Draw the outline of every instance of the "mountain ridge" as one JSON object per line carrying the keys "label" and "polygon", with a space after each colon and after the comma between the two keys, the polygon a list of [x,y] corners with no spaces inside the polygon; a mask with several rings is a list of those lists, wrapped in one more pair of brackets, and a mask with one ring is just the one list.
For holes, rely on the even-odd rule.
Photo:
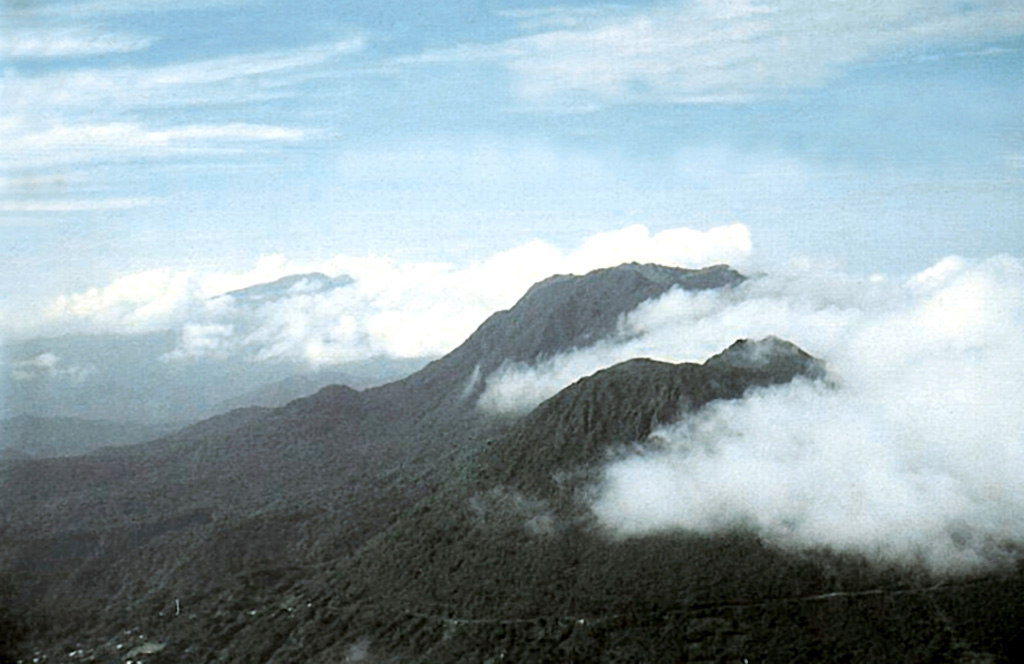
{"label": "mountain ridge", "polygon": [[319,272],[286,275],[274,281],[254,285],[234,290],[215,296],[210,299],[229,298],[245,304],[261,302],[274,301],[289,294],[297,292],[304,293],[317,293],[346,286],[356,281],[347,275],[331,277]]}
{"label": "mountain ridge", "polygon": [[[566,313],[548,305],[574,300],[578,287],[587,293],[587,313],[612,322],[621,313],[679,283],[695,280],[701,288],[709,287],[706,271],[629,266],[576,277],[561,277],[520,300],[511,311],[496,314],[455,351],[403,380],[358,392],[349,388],[330,387],[276,409],[247,409],[205,421],[148,445],[125,448],[81,462],[82,473],[69,463],[35,466],[22,472],[45,477],[71,494],[105,494],[107,504],[123,506],[93,514],[72,510],[52,513],[50,519],[61,528],[94,528],[132,532],[137,528],[133,503],[147,504],[151,519],[161,522],[217,504],[232,523],[260,511],[270,497],[285,505],[312,499],[313,509],[327,520],[341,508],[350,513],[338,535],[348,542],[342,550],[354,548],[394,513],[430,492],[444,476],[444,467],[468,455],[478,441],[501,430],[506,424],[478,411],[462,394],[463,383],[482,360],[497,367],[506,355],[521,357],[523,344],[503,352],[494,340],[515,339],[514,331],[494,332],[500,326],[540,316],[539,329],[554,330],[546,336],[532,335],[528,346],[538,352],[577,340],[580,326],[559,327]],[[36,510],[51,510],[52,498],[39,497],[26,504],[24,515],[5,517],[15,531],[29,532],[26,521]],[[729,270],[716,267],[712,284],[728,285],[743,277]],[[73,592],[64,580],[55,592],[65,594]],[[188,556],[201,557],[204,543]],[[536,299],[545,293],[555,292],[555,299]],[[238,538],[250,527],[239,522]],[[656,272],[657,280],[642,276]],[[0,495],[6,484],[0,476]],[[289,531],[299,526],[282,524]],[[241,550],[252,548],[240,541]]]}
{"label": "mountain ridge", "polygon": [[103,447],[120,446],[145,442],[159,438],[173,431],[174,426],[160,426],[71,417],[46,417],[24,414],[0,421],[0,452],[21,458],[37,458],[61,456],[77,456],[87,454]]}

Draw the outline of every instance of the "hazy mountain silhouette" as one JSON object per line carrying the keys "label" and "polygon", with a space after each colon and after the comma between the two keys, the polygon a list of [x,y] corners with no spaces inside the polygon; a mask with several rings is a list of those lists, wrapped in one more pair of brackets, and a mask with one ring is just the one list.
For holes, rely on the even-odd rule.
{"label": "hazy mountain silhouette", "polygon": [[30,458],[36,458],[83,455],[102,447],[120,446],[153,440],[170,432],[172,428],[166,427],[73,418],[46,418],[23,415],[0,421],[0,454]]}
{"label": "hazy mountain silhouette", "polygon": [[207,409],[209,415],[227,412],[234,409],[254,407],[279,407],[297,399],[309,396],[329,385],[344,385],[357,389],[373,387],[401,378],[415,372],[428,362],[423,359],[395,359],[382,357],[372,361],[347,363],[344,370],[321,369],[316,371],[298,374],[260,386],[244,393],[215,403]]}
{"label": "hazy mountain silhouette", "polygon": [[[178,356],[184,333],[178,329],[134,334],[73,334],[8,343],[0,348],[0,393],[5,394],[0,406],[0,419],[26,415],[42,417],[69,417],[137,424],[182,425],[234,408],[259,405],[276,406],[309,394],[328,384],[343,383],[362,388],[396,380],[422,367],[428,358],[369,357],[324,368],[311,366],[307,361],[288,358],[258,361],[242,353],[226,353],[200,357]],[[233,291],[210,299],[232,302],[225,319],[217,322],[229,326],[240,338],[252,331],[253,313],[259,306],[293,296],[319,294],[352,284],[351,277],[331,277],[318,273],[295,275]]]}
{"label": "hazy mountain silhouette", "polygon": [[329,277],[321,273],[308,273],[286,276],[272,282],[259,284],[231,291],[215,297],[214,299],[229,297],[239,304],[248,305],[278,300],[291,295],[320,293],[352,284],[354,280],[349,276]]}

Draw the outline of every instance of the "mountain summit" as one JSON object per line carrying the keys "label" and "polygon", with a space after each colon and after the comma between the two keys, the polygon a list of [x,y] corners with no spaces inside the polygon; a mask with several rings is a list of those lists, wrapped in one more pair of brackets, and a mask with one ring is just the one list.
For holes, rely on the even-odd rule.
{"label": "mountain summit", "polygon": [[740,284],[745,278],[727,266],[717,266],[696,270],[633,263],[611,268],[597,270],[582,276],[555,276],[534,285],[511,311],[494,314],[464,345],[473,350],[485,371],[492,370],[503,361],[532,362],[559,353],[590,345],[615,333],[620,317],[645,301],[659,296],[673,288],[695,291],[723,288]]}
{"label": "mountain summit", "polygon": [[630,263],[581,275],[557,275],[535,284],[511,309],[493,314],[462,344],[449,354],[401,382],[415,391],[456,396],[463,402],[472,403],[482,388],[482,379],[506,362],[534,363],[554,355],[590,345],[615,335],[620,318],[643,302],[660,296],[674,288],[697,291],[731,287],[743,282],[745,277],[728,266],[721,265],[695,270],[648,264]]}
{"label": "mountain summit", "polygon": [[329,277],[321,273],[313,273],[289,275],[272,282],[263,283],[227,292],[214,298],[231,298],[239,303],[250,304],[256,304],[264,302],[272,302],[291,295],[319,293],[353,284],[354,280],[349,276]]}

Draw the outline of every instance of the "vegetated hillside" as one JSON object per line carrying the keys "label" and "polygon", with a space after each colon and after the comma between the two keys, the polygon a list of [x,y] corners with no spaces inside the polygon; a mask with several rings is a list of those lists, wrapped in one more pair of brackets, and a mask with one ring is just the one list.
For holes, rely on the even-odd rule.
{"label": "vegetated hillside", "polygon": [[6,455],[10,458],[41,458],[63,456],[79,456],[107,446],[120,446],[153,440],[170,432],[172,427],[74,418],[48,418],[23,415],[0,421],[0,458]]}
{"label": "vegetated hillside", "polygon": [[275,408],[283,406],[292,401],[309,396],[329,385],[344,385],[357,389],[374,387],[404,378],[425,366],[427,360],[421,358],[407,359],[396,359],[380,357],[369,361],[347,363],[345,371],[322,369],[314,372],[298,374],[260,386],[243,394],[212,404],[208,411],[210,417],[240,408],[259,407]]}
{"label": "vegetated hillside", "polygon": [[605,461],[625,444],[650,445],[647,436],[658,423],[692,414],[714,400],[739,398],[752,386],[825,379],[822,365],[789,343],[770,338],[759,342],[741,341],[702,365],[672,365],[644,360],[630,361],[595,374],[562,391],[450,470],[447,481],[347,559],[306,569],[299,580],[285,580],[268,573],[251,581],[249,592],[187,598],[188,614],[183,620],[157,616],[172,600],[152,603],[149,620],[137,616],[141,629],[168,644],[165,662],[181,657],[228,662],[335,662],[342,661],[461,662],[511,661],[628,662],[742,661],[775,662],[1011,662],[1024,643],[1024,573],[1010,569],[967,578],[934,578],[918,570],[873,564],[860,557],[823,552],[795,553],[768,546],[742,527],[712,535],[676,532],[623,539],[604,531],[589,513],[589,493]]}
{"label": "vegetated hillside", "polygon": [[256,362],[221,359],[170,362],[163,359],[177,347],[180,336],[172,330],[134,335],[71,335],[13,343],[2,347],[5,363],[0,366],[0,388],[5,396],[1,416],[32,415],[42,417],[64,417],[164,425],[183,425],[211,415],[211,407],[225,399],[308,370],[304,362]]}
{"label": "vegetated hillside", "polygon": [[474,407],[490,374],[508,361],[533,363],[557,354],[584,347],[617,335],[620,318],[643,302],[658,297],[673,288],[697,291],[733,287],[746,278],[726,265],[695,270],[631,263],[612,268],[596,270],[583,276],[558,275],[535,284],[511,310],[494,313],[458,348],[405,379],[369,391],[382,407],[382,411],[394,415],[393,422],[414,422],[414,427],[391,426],[382,435],[396,435],[407,449],[414,449],[429,459],[437,446],[445,446],[445,437],[423,436],[421,426],[438,427],[445,431],[463,428],[481,420],[483,415]]}
{"label": "vegetated hillside", "polygon": [[616,334],[620,318],[643,302],[661,295],[672,288],[696,291],[731,287],[743,282],[744,277],[727,266],[715,266],[699,270],[691,270],[633,263],[596,271],[583,276],[554,276],[533,286],[514,308],[493,315],[460,347],[432,365],[432,369],[411,377],[409,382],[419,384],[436,379],[437,374],[444,372],[469,378],[479,366],[478,374],[484,377],[506,362],[532,362],[575,348],[581,348]]}
{"label": "vegetated hillside", "polygon": [[303,578],[309,570],[341,560],[397,519],[403,511],[438,488],[452,468],[468,462],[482,443],[510,425],[510,421],[488,417],[475,408],[474,388],[479,377],[507,360],[531,360],[592,342],[614,332],[619,315],[673,287],[713,288],[735,284],[743,277],[725,267],[692,270],[630,265],[576,277],[557,277],[534,287],[511,311],[496,314],[456,351],[404,380],[362,392],[333,386],[277,409],[253,408],[226,413],[150,444],[108,450],[80,459],[59,459],[17,464],[0,472],[0,502],[6,506],[0,518],[0,569],[15,580],[17,600],[34,606],[54,630],[68,634],[95,633],[135,619],[140,607],[170,598],[245,594],[251,576],[265,574],[277,585]]}
{"label": "vegetated hillside", "polygon": [[[622,540],[602,530],[590,514],[588,489],[598,479],[601,465],[623,445],[644,444],[656,424],[692,414],[711,401],[741,397],[749,387],[825,377],[820,363],[784,341],[769,339],[758,342],[741,341],[702,365],[672,365],[640,359],[617,365],[570,386],[451,467],[444,482],[349,556],[293,569],[251,567],[235,575],[235,585],[164,589],[137,603],[118,625],[129,631],[87,632],[76,647],[100,657],[116,654],[118,645],[147,642],[163,648],[145,661],[294,662],[384,661],[441,662],[526,661],[615,662],[748,661],[1011,662],[1019,649],[1024,628],[1024,576],[1018,568],[969,578],[932,578],[918,570],[875,565],[855,556],[815,552],[799,554],[769,547],[741,529],[710,535],[672,532]],[[343,405],[353,397],[343,390],[330,397]]]}

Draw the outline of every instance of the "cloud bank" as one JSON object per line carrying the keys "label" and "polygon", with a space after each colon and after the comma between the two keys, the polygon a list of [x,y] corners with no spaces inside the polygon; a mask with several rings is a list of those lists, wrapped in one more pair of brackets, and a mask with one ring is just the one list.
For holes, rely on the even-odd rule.
{"label": "cloud bank", "polygon": [[672,294],[634,314],[630,324],[646,324],[652,345],[666,341],[658,335],[659,325],[676,326],[679,355],[701,354],[704,342],[771,333],[791,339],[828,362],[835,386],[805,381],[753,391],[741,400],[712,404],[695,416],[655,431],[646,444],[627,450],[607,466],[593,509],[601,524],[621,537],[675,529],[703,532],[743,527],[782,547],[831,549],[926,566],[937,573],[969,570],[1013,557],[1008,545],[1024,546],[1024,382],[1024,264],[1008,257],[977,263],[949,258],[903,283],[859,282],[840,277],[758,279],[730,293]]}
{"label": "cloud bank", "polygon": [[[630,261],[655,262],[692,268],[723,261],[741,265],[751,253],[749,229],[739,224],[702,231],[680,228],[654,233],[639,225],[595,235],[568,251],[538,240],[463,266],[447,263],[403,263],[382,257],[337,256],[320,264],[290,262],[282,256],[263,257],[251,272],[236,274],[160,269],[120,277],[107,285],[56,298],[50,303],[44,320],[30,330],[39,336],[67,333],[137,333],[171,329],[179,331],[179,346],[164,359],[171,362],[233,357],[254,361],[299,360],[318,366],[382,356],[401,358],[438,356],[458,346],[493,312],[511,307],[531,285],[555,273],[581,273]],[[298,274],[312,275],[250,298],[239,290]]]}

